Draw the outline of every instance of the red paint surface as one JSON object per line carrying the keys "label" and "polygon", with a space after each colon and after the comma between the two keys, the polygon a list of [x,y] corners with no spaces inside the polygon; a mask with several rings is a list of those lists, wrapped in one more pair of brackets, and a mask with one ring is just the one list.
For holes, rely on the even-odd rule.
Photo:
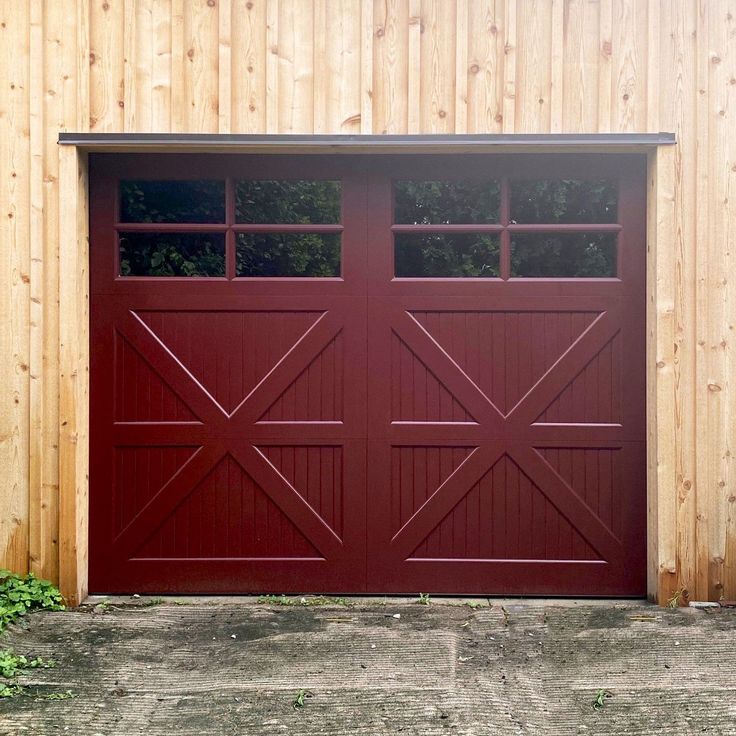
{"label": "red paint surface", "polygon": [[[96,592],[262,592],[643,595],[645,588],[645,499],[644,162],[635,156],[358,157],[130,156],[92,156],[91,247],[91,409],[90,588]],[[393,279],[391,178],[435,179],[439,176],[613,178],[619,179],[619,279]],[[116,279],[116,181],[121,178],[251,177],[342,179],[342,279]],[[502,273],[507,273],[509,232],[502,226]],[[235,231],[227,228],[227,245],[232,250]],[[228,251],[228,274],[234,275],[234,257]]]}

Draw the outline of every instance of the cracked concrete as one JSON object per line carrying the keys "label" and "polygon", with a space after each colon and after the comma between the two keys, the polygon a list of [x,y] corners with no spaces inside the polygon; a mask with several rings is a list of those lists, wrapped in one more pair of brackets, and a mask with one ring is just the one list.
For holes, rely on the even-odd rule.
{"label": "cracked concrete", "polygon": [[[512,734],[736,734],[736,610],[659,609],[635,601],[482,601],[472,608],[462,601],[434,600],[426,607],[410,600],[352,599],[349,606],[263,605],[252,599],[182,599],[187,605],[112,598],[107,606],[88,605],[70,612],[33,614],[2,636],[0,648],[57,660],[55,669],[33,670],[20,681],[28,686],[26,695],[0,701],[0,734],[133,734],[195,736],[206,734],[420,734],[495,735]],[[72,690],[74,699],[41,701],[37,695]],[[591,705],[599,688],[610,694],[596,711]],[[308,692],[303,709],[292,705],[299,689]]]}

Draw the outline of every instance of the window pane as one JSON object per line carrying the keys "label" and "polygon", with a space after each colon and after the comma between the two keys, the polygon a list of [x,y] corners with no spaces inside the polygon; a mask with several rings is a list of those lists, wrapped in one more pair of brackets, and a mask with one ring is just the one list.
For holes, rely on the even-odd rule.
{"label": "window pane", "polygon": [[237,235],[236,254],[236,275],[246,277],[339,277],[341,273],[340,234],[290,233],[285,234],[271,233],[241,233]]}
{"label": "window pane", "polygon": [[594,181],[572,180],[536,180],[534,181],[512,181],[510,213],[512,222],[549,224],[558,223],[611,223],[617,221],[618,190],[615,182],[600,180]]}
{"label": "window pane", "polygon": [[121,233],[119,242],[120,276],[198,276],[221,277],[225,276],[225,234],[134,233]]}
{"label": "window pane", "polygon": [[615,277],[617,273],[617,258],[616,235],[612,233],[596,234],[575,233],[571,234],[528,233],[512,235],[511,246],[511,275],[519,277]]}
{"label": "window pane", "polygon": [[193,223],[221,223],[225,221],[225,187],[223,181],[120,181],[120,220],[125,222],[168,223],[184,222]]}
{"label": "window pane", "polygon": [[395,234],[395,277],[453,278],[458,277],[497,277],[499,273],[499,240],[497,235],[475,234],[407,234]]}
{"label": "window pane", "polygon": [[468,182],[432,181],[419,182],[411,181],[399,181],[394,184],[395,207],[395,222],[399,224],[480,224],[497,223],[499,218],[500,186],[496,181],[477,183]]}
{"label": "window pane", "polygon": [[238,182],[236,189],[236,218],[238,223],[265,224],[334,224],[340,222],[341,210],[341,186],[339,181],[284,181],[248,180]]}

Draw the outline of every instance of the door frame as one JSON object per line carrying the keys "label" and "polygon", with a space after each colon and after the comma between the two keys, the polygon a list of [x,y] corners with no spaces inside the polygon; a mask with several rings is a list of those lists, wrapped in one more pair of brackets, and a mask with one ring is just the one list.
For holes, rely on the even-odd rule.
{"label": "door frame", "polygon": [[649,599],[663,606],[672,596],[679,584],[676,565],[677,495],[674,452],[677,422],[675,401],[676,365],[673,347],[675,340],[675,243],[676,203],[674,194],[676,165],[673,135],[644,135],[466,136],[318,136],[276,137],[198,136],[188,142],[158,141],[154,137],[134,136],[121,145],[119,137],[66,134],[60,140],[60,188],[59,355],[60,359],[59,464],[59,527],[60,589],[71,606],[85,600],[88,590],[89,408],[89,200],[88,153],[93,152],[145,152],[296,153],[383,152],[400,153],[455,153],[468,150],[489,153],[602,153],[633,152],[647,155],[646,377],[647,381],[647,589]]}

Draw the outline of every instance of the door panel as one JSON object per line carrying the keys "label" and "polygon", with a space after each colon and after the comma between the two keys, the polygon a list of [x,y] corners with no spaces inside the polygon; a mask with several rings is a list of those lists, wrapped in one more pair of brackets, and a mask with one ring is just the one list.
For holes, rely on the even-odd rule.
{"label": "door panel", "polygon": [[[133,225],[116,223],[118,180],[179,178],[193,170],[172,156],[149,161],[110,157],[92,162],[92,349],[91,590],[110,592],[213,592],[363,590],[365,586],[365,503],[366,325],[364,229],[363,184],[359,179],[342,182],[342,221],[330,226],[341,237],[341,278],[242,278],[228,265],[228,278],[119,276],[115,234],[128,232]],[[234,193],[239,172],[253,170],[254,160],[241,157],[223,168],[218,158],[198,171],[224,182],[226,259],[231,265],[236,256]],[[170,228],[192,229],[192,223],[135,223],[159,249],[138,259],[146,268],[166,269],[158,243],[171,247]],[[319,167],[294,159],[287,173],[278,160],[269,165],[259,159],[260,177],[325,177]],[[245,224],[239,227],[261,233],[299,232],[300,223]],[[328,173],[343,181],[344,169]],[[153,187],[139,186],[134,191],[146,194]]]}
{"label": "door panel", "polygon": [[[442,198],[431,200],[433,221],[420,215],[413,226],[405,221],[407,185],[401,184],[401,222],[394,224],[392,182],[436,176],[423,161],[413,168],[388,165],[371,180],[368,196],[375,214],[369,223],[369,241],[375,258],[368,266],[369,355],[385,356],[369,374],[369,483],[376,513],[369,515],[368,586],[380,580],[380,590],[397,593],[415,590],[455,593],[636,595],[644,593],[645,494],[643,278],[644,272],[643,168],[637,160],[599,162],[594,175],[616,183],[618,205],[615,212],[581,208],[580,186],[573,181],[581,222],[572,222],[561,206],[550,210],[546,187],[525,186],[526,191],[538,191],[541,204],[527,211],[553,211],[563,222],[523,224],[513,221],[510,194],[520,177],[590,178],[580,160],[529,168],[529,161],[493,160],[493,178],[500,182],[499,218],[489,225],[471,211],[467,222],[450,222],[437,221]],[[551,264],[536,271],[586,272],[586,276],[516,278],[513,269],[514,232],[523,230],[534,242]],[[498,275],[479,279],[477,261],[469,260],[466,276],[452,255],[435,251],[460,233],[479,244],[475,252],[498,260]],[[432,263],[431,278],[401,278],[393,242],[411,233]],[[484,178],[478,159],[443,165],[442,179]],[[585,233],[586,253],[575,252],[562,235]],[[498,256],[487,250],[483,237],[492,232],[499,240]],[[426,211],[430,186],[416,187],[423,198],[415,210]],[[610,233],[604,245],[596,232]],[[605,222],[584,221],[588,214]],[[437,277],[443,267],[451,276]]]}

